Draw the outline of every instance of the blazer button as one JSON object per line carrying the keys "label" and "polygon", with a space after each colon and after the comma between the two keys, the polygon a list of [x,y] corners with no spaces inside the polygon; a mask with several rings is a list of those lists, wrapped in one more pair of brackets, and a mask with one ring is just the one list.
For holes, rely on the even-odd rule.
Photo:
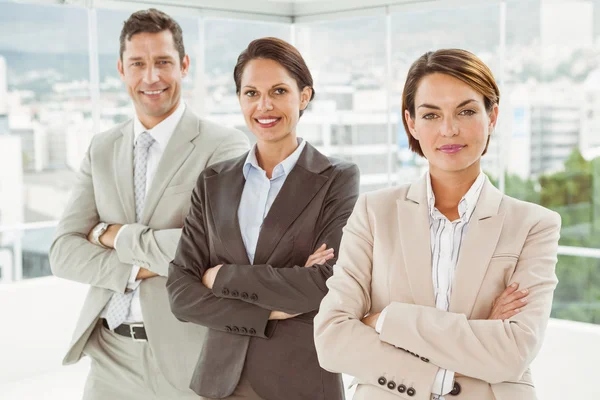
{"label": "blazer button", "polygon": [[233,326],[233,331],[234,333],[238,333],[239,332],[239,328],[237,326]]}
{"label": "blazer button", "polygon": [[400,384],[398,387],[398,391],[401,393],[405,393],[407,389],[407,388],[404,384]]}
{"label": "blazer button", "polygon": [[255,329],[251,328],[249,330],[250,335],[255,335],[256,333]]}
{"label": "blazer button", "polygon": [[239,296],[239,292],[236,290],[235,290],[231,292],[231,294],[233,297],[237,297]]}
{"label": "blazer button", "polygon": [[227,288],[223,288],[221,293],[223,293],[221,294],[225,296],[229,295],[229,290]]}
{"label": "blazer button", "polygon": [[416,392],[414,388],[411,387],[407,389],[407,395],[412,397],[413,396],[417,393]]}
{"label": "blazer button", "polygon": [[421,357],[421,360],[427,363],[431,361],[430,360],[424,357]]}
{"label": "blazer button", "polygon": [[460,394],[461,392],[461,386],[458,382],[454,382],[453,388],[452,390],[449,394],[453,396],[456,396]]}
{"label": "blazer button", "polygon": [[258,296],[254,293],[250,296],[250,300],[254,302],[256,302],[258,300]]}
{"label": "blazer button", "polygon": [[231,332],[232,330],[233,329],[229,326],[226,326],[225,329],[227,332]]}
{"label": "blazer button", "polygon": [[378,383],[383,386],[387,383],[386,377],[385,379],[382,375],[382,377],[378,378]]}
{"label": "blazer button", "polygon": [[387,384],[387,386],[390,390],[394,390],[396,387],[396,383],[394,381],[390,381]]}
{"label": "blazer button", "polygon": [[242,299],[247,300],[249,296],[248,297],[248,293],[244,292],[242,292],[241,297]]}
{"label": "blazer button", "polygon": [[240,328],[240,332],[243,334],[247,334],[248,332],[248,331],[245,327],[241,327],[243,328]]}

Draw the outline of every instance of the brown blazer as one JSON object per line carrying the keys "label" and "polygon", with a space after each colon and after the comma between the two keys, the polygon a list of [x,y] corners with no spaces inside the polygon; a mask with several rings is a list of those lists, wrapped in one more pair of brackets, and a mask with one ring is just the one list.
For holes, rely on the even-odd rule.
{"label": "brown blazer", "polygon": [[[250,265],[238,223],[237,211],[245,182],[242,170],[247,155],[208,167],[201,175],[192,196],[192,203],[175,257],[170,266],[167,288],[173,314],[180,320],[206,326],[209,330],[190,387],[199,395],[212,398],[223,398],[234,392],[244,368],[254,390],[265,400],[333,400],[345,398],[341,376],[325,371],[319,366],[313,339],[313,319],[327,290],[325,282],[331,275],[335,259],[324,265],[304,267],[307,257],[324,242],[338,253],[343,227],[351,213],[359,194],[359,169],[353,164],[327,158],[308,143],[290,173],[264,221],[257,244],[254,265]],[[206,269],[224,263],[211,290],[202,285],[201,278]],[[292,319],[277,321],[268,321],[272,309],[300,315]]]}
{"label": "brown blazer", "polygon": [[[329,290],[315,319],[315,341],[321,366],[330,371],[347,373],[356,377],[356,400],[394,399],[429,400],[435,376],[440,367],[465,375],[456,379],[463,389],[457,398],[468,400],[534,400],[536,396],[529,366],[541,346],[551,309],[553,293],[557,283],[555,268],[561,216],[540,206],[514,199],[503,194],[487,181],[482,190],[459,255],[448,312],[435,308],[432,278],[429,221],[425,177],[414,184],[367,193],[360,197],[346,227],[333,277],[327,283]],[[513,281],[529,289],[528,302],[518,314],[508,320],[486,320],[496,297]],[[367,313],[379,312],[389,306],[380,334],[360,321]]]}

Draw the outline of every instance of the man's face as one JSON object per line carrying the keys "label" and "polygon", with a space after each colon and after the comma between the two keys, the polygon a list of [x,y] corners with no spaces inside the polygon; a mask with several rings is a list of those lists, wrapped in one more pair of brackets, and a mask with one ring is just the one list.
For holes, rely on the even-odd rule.
{"label": "man's face", "polygon": [[122,58],[118,62],[118,70],[134,103],[137,115],[144,126],[149,129],[155,126],[174,112],[180,101],[182,80],[188,73],[190,62],[187,54],[181,63],[179,53],[175,47],[172,34],[168,29],[158,33],[139,33],[132,36],[126,43]]}

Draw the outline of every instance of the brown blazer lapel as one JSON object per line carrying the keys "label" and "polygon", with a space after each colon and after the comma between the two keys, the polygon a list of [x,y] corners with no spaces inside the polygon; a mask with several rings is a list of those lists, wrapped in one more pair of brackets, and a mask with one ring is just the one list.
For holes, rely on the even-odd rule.
{"label": "brown blazer lapel", "polygon": [[134,137],[133,124],[131,121],[121,128],[122,135],[115,140],[113,146],[113,165],[114,179],[117,187],[117,191],[127,219],[124,223],[136,223],[133,175],[133,141]]}
{"label": "brown blazer lapel", "polygon": [[229,167],[227,167],[217,174],[206,178],[206,189],[209,202],[206,208],[206,212],[210,212],[212,216],[216,229],[218,235],[224,247],[232,258],[231,263],[246,265],[250,264],[242,237],[239,223],[237,210],[238,210],[245,181],[243,173],[243,168],[247,155],[247,153],[240,157]]}
{"label": "brown blazer lapel", "polygon": [[404,260],[404,265],[415,304],[435,307],[432,275],[429,218],[426,189],[426,178],[422,178],[410,186],[406,197],[397,200],[399,234],[400,244]]}
{"label": "brown blazer lapel", "polygon": [[476,207],[470,220],[467,233],[461,248],[452,286],[449,311],[464,314],[470,318],[478,292],[487,271],[488,266],[497,244],[502,230],[504,219],[504,214],[498,214],[499,207],[504,195],[487,180],[482,190]]}
{"label": "brown blazer lapel", "polygon": [[319,174],[331,166],[329,160],[308,143],[298,159],[296,166],[292,169],[263,222],[258,241],[255,255],[254,264],[265,264],[286,231],[308,205],[329,178]]}

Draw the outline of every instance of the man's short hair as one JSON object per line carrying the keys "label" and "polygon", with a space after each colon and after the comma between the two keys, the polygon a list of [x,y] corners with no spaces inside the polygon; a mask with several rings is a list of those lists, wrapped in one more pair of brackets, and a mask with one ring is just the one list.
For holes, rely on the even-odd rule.
{"label": "man's short hair", "polygon": [[125,21],[120,36],[120,59],[122,60],[126,44],[133,36],[139,33],[158,33],[168,29],[172,34],[174,45],[179,54],[180,62],[183,62],[185,55],[182,30],[179,24],[171,17],[162,11],[152,8],[145,10],[141,10],[134,13]]}

